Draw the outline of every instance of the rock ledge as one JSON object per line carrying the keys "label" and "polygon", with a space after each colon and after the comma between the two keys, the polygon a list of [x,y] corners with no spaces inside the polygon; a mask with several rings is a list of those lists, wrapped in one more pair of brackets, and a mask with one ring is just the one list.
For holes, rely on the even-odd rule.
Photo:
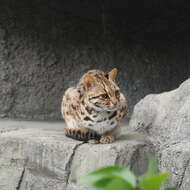
{"label": "rock ledge", "polygon": [[78,179],[89,172],[100,167],[108,165],[118,165],[130,167],[137,174],[142,173],[146,168],[147,160],[147,156],[154,153],[154,148],[152,144],[146,141],[143,136],[140,137],[135,134],[127,135],[122,137],[112,144],[102,145],[103,144],[93,145],[84,143],[70,139],[64,136],[63,131],[54,131],[38,129],[19,129],[11,131],[5,132],[0,135],[0,155],[1,153],[0,162],[0,190],[64,190],[87,189],[89,188],[78,184]]}

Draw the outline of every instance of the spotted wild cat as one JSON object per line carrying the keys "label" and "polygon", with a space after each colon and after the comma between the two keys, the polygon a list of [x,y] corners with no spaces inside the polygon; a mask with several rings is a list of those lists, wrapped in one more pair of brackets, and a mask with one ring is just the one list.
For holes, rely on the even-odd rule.
{"label": "spotted wild cat", "polygon": [[117,130],[119,126],[119,122],[123,119],[127,111],[127,102],[123,94],[121,93],[119,88],[115,81],[118,69],[114,68],[107,74],[101,71],[97,70],[91,70],[84,74],[77,85],[66,90],[62,100],[61,111],[67,125],[65,129],[65,135],[76,140],[87,141],[90,143],[110,143],[114,141],[114,135]]}

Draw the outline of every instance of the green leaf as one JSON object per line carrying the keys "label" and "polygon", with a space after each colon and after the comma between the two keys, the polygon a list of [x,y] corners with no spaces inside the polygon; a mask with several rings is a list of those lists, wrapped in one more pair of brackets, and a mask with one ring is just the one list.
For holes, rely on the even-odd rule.
{"label": "green leaf", "polygon": [[136,178],[134,174],[128,169],[127,168],[123,168],[116,166],[110,166],[108,167],[102,168],[93,172],[86,176],[81,178],[80,182],[82,183],[94,185],[95,184],[99,181],[103,179],[122,179],[124,180],[132,186],[130,187],[135,187],[136,185]]}
{"label": "green leaf", "polygon": [[180,188],[176,187],[170,187],[165,190],[180,190]]}
{"label": "green leaf", "polygon": [[105,189],[106,190],[135,190],[135,188],[133,187],[128,183],[124,180],[120,179],[115,179],[113,180],[109,183]]}
{"label": "green leaf", "polygon": [[109,178],[104,178],[102,179],[101,179],[95,183],[93,185],[93,189],[91,190],[105,190],[106,186],[113,180]]}
{"label": "green leaf", "polygon": [[119,172],[124,168],[117,166],[106,166],[108,167],[104,167],[99,169],[92,172],[90,173],[93,174],[109,174],[115,172]]}
{"label": "green leaf", "polygon": [[110,179],[110,174],[114,173],[115,172],[119,172],[123,169],[122,168],[115,166],[108,166],[110,167],[105,167],[94,171],[90,173],[86,176],[85,176],[80,179],[80,183],[87,184],[92,184],[99,180],[103,178],[107,178],[109,176]]}
{"label": "green leaf", "polygon": [[156,157],[150,156],[149,158],[148,165],[148,169],[146,173],[145,173],[141,176],[139,178],[149,177],[155,174],[156,174],[157,170],[157,162],[155,158]]}
{"label": "green leaf", "polygon": [[159,190],[159,189],[164,182],[168,179],[169,175],[166,173],[161,173],[148,177],[144,177],[139,179],[139,185],[141,189],[142,190]]}
{"label": "green leaf", "polygon": [[127,168],[123,168],[121,172],[120,170],[120,173],[117,173],[117,177],[118,176],[122,178],[129,183],[134,187],[136,187],[136,178],[134,174]]}

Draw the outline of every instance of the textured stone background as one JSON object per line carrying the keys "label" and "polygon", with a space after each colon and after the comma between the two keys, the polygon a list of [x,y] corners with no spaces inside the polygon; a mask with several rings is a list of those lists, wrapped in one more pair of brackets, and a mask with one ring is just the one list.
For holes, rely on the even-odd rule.
{"label": "textured stone background", "polygon": [[82,0],[56,0],[52,1],[42,0],[35,0],[31,1],[23,0],[0,0],[0,117],[47,120],[55,120],[60,119],[60,104],[62,95],[65,89],[74,84],[85,71],[96,68],[108,71],[115,66],[120,70],[118,78],[121,87],[128,98],[131,112],[134,104],[147,94],[160,92],[170,90],[177,87],[181,82],[188,78],[190,73],[189,22],[189,6],[187,2],[182,0],[148,1],[141,1],[137,0],[131,1],[97,0],[92,1]]}

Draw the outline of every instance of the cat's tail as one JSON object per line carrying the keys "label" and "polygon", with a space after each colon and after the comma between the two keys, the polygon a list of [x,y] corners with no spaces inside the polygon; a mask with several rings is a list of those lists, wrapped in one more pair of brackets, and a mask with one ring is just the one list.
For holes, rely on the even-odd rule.
{"label": "cat's tail", "polygon": [[87,142],[92,139],[98,140],[100,139],[100,135],[96,132],[93,130],[86,128],[69,128],[65,127],[64,130],[66,136],[76,140],[83,141]]}

